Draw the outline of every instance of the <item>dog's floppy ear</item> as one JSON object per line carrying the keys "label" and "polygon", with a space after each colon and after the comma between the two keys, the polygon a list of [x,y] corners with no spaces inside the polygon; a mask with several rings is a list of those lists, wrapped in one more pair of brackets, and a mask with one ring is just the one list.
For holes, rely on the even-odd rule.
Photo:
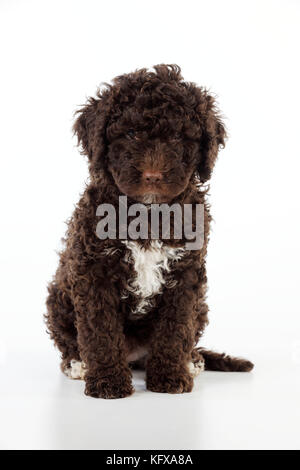
{"label": "dog's floppy ear", "polygon": [[218,154],[219,148],[225,146],[226,130],[216,107],[214,98],[206,93],[204,94],[205,102],[205,107],[203,113],[203,106],[201,106],[201,124],[200,153],[200,157],[197,170],[200,177],[201,182],[205,182],[210,179],[215,162]]}
{"label": "dog's floppy ear", "polygon": [[82,149],[82,153],[88,156],[90,161],[92,158],[92,144],[95,124],[97,111],[97,104],[96,99],[90,98],[87,104],[74,114],[78,116],[73,126],[73,132],[77,137],[78,141],[78,145],[81,145]]}
{"label": "dog's floppy ear", "polygon": [[99,168],[101,167],[106,147],[106,129],[108,110],[107,93],[104,97],[99,91],[96,98],[89,98],[86,105],[76,112],[78,116],[73,126],[73,131],[78,140],[78,145],[81,145],[82,149],[82,154],[87,155],[89,160],[93,167]]}

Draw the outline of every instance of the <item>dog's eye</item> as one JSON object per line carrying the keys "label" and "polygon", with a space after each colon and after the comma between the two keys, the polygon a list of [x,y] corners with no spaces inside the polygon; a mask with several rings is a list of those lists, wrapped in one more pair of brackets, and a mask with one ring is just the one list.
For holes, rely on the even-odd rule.
{"label": "dog's eye", "polygon": [[132,139],[136,138],[136,132],[132,129],[131,129],[127,131],[127,136]]}

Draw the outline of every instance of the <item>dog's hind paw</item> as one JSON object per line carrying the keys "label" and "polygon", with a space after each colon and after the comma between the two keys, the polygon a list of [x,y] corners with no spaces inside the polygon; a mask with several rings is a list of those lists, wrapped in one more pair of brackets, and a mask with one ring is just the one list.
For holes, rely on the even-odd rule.
{"label": "dog's hind paw", "polygon": [[188,368],[190,373],[192,377],[196,377],[197,376],[202,372],[204,371],[205,367],[204,359],[193,362],[191,362],[188,364]]}
{"label": "dog's hind paw", "polygon": [[69,363],[63,370],[64,374],[69,378],[75,380],[83,380],[86,372],[85,365],[82,361],[77,361],[73,359],[69,362]]}

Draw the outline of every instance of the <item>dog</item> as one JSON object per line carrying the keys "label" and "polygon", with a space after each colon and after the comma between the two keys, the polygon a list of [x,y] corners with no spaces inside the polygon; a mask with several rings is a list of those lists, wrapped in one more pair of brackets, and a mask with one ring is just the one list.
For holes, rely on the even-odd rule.
{"label": "dog", "polygon": [[[196,347],[208,322],[208,307],[206,303],[206,289],[207,283],[205,263],[211,218],[207,201],[207,183],[212,173],[219,149],[225,145],[226,131],[214,99],[207,90],[192,83],[183,81],[179,66],[160,64],[151,70],[143,69],[116,77],[111,84],[107,84],[78,111],[73,129],[89,164],[90,180],[68,224],[64,248],[60,255],[59,267],[48,289],[46,321],[48,331],[62,355],[61,369],[69,378],[85,380],[85,395],[109,399],[127,397],[133,393],[132,368],[146,369],[146,386],[149,391],[175,394],[192,391],[194,378],[201,370],[249,371],[254,367],[250,361],[221,354]],[[203,243],[200,249],[187,250],[185,234],[176,239],[173,232],[166,238],[162,233],[158,239],[100,239],[96,233],[98,207],[102,204],[110,204],[117,208],[120,196],[126,196],[128,203],[152,204],[202,205],[204,209],[203,224]]]}

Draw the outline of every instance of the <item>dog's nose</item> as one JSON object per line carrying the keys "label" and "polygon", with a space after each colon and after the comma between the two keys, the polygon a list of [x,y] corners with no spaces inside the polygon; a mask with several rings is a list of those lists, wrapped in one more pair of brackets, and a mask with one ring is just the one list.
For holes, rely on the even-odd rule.
{"label": "dog's nose", "polygon": [[162,178],[162,174],[158,171],[147,170],[143,172],[143,179],[148,183],[158,183]]}

